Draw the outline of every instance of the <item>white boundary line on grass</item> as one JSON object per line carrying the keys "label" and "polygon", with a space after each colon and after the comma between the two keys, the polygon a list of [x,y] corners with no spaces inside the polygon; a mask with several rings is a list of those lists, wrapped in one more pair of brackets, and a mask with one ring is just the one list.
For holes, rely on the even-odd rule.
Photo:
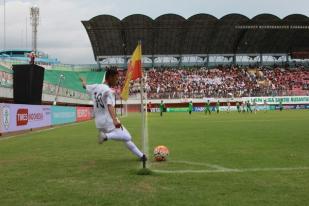
{"label": "white boundary line on grass", "polygon": [[228,168],[218,165],[214,164],[202,163],[187,161],[168,161],[171,163],[178,163],[192,165],[201,166],[205,166],[209,167],[213,169],[220,170],[229,170],[232,168]]}
{"label": "white boundary line on grass", "polygon": [[213,169],[200,169],[194,170],[190,169],[186,170],[163,170],[155,169],[152,171],[160,173],[176,174],[197,173],[236,173],[253,172],[257,172],[278,171],[304,171],[309,170],[309,167],[306,166],[304,167],[276,168],[243,168],[235,169],[213,164],[206,163],[202,163],[187,161],[168,161],[171,163],[176,163],[192,165],[201,166],[206,166]]}
{"label": "white boundary line on grass", "polygon": [[77,125],[87,122],[88,121],[82,121],[84,122],[80,122],[69,124],[61,125],[57,125],[49,128],[41,129],[37,128],[40,130],[34,131],[27,130],[23,133],[11,136],[5,137],[0,137],[0,141],[11,139],[16,137],[23,136],[28,134],[32,134],[41,133],[56,129],[64,127],[74,126]]}
{"label": "white boundary line on grass", "polygon": [[292,168],[252,168],[234,169],[230,169],[212,170],[151,170],[158,173],[160,173],[177,174],[196,173],[236,173],[255,172],[280,171],[305,171],[309,170],[309,167],[296,167]]}

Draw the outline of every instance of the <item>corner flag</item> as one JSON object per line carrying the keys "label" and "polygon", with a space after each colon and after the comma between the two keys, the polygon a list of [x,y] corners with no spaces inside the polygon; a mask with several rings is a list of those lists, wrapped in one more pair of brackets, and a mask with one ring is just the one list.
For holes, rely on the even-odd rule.
{"label": "corner flag", "polygon": [[124,86],[120,95],[123,100],[127,100],[129,95],[129,90],[130,82],[131,80],[135,80],[142,77],[141,62],[142,52],[141,45],[139,42],[136,48],[133,53],[132,57],[129,62]]}

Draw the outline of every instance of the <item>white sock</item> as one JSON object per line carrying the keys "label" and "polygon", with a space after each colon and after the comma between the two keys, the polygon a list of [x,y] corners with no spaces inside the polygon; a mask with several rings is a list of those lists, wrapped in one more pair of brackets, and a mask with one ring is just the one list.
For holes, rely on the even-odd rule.
{"label": "white sock", "polygon": [[138,157],[140,158],[144,155],[143,154],[132,141],[126,141],[125,143],[128,149],[134,154]]}

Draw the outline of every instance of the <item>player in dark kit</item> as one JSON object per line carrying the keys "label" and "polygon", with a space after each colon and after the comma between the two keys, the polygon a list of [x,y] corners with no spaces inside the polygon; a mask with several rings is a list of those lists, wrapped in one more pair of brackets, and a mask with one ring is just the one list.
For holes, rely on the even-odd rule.
{"label": "player in dark kit", "polygon": [[279,104],[279,110],[282,111],[283,109],[283,101],[284,100],[280,99]]}
{"label": "player in dark kit", "polygon": [[161,118],[163,115],[165,104],[164,106],[163,100],[161,100],[160,107],[160,114]]}
{"label": "player in dark kit", "polygon": [[210,107],[210,101],[208,100],[205,104],[205,109],[204,110],[206,115],[208,111],[209,114],[211,114]]}
{"label": "player in dark kit", "polygon": [[240,113],[241,112],[240,107],[240,103],[238,102],[236,102],[236,105],[238,113]]}
{"label": "player in dark kit", "polygon": [[190,116],[193,110],[193,104],[191,100],[189,103],[189,107],[188,109]]}
{"label": "player in dark kit", "polygon": [[247,112],[251,111],[250,112],[252,113],[251,104],[248,100],[247,103]]}

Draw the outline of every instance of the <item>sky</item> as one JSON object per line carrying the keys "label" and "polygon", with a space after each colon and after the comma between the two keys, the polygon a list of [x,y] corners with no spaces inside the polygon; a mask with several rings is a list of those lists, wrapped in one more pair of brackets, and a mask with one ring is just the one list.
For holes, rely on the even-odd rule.
{"label": "sky", "polygon": [[40,23],[38,29],[38,50],[46,52],[52,57],[58,58],[62,63],[71,64],[88,64],[95,63],[90,41],[81,21],[90,19],[98,15],[107,14],[115,16],[120,19],[132,14],[144,14],[149,16],[154,19],[162,14],[171,13],[182,15],[186,18],[198,13],[207,13],[219,18],[230,13],[237,13],[245,15],[250,18],[262,13],[270,13],[276,15],[281,18],[293,13],[303,14],[309,17],[309,0],[207,0],[0,0],[0,51],[4,46],[3,40],[4,28],[4,1],[6,10],[6,48],[12,49],[19,48],[31,48],[30,7],[36,5],[40,8]]}

